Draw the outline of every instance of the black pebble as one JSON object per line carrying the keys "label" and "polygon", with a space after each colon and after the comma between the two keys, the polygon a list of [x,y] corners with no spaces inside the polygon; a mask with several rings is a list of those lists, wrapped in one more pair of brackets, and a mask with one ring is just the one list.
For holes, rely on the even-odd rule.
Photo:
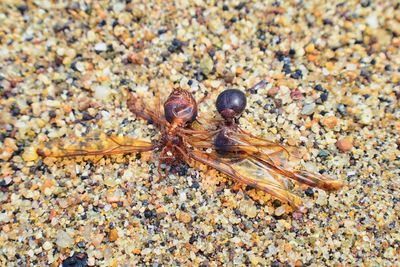
{"label": "black pebble", "polygon": [[188,172],[189,168],[189,167],[188,165],[184,165],[180,167],[178,171],[179,176],[186,176]]}
{"label": "black pebble", "polygon": [[26,5],[19,5],[17,8],[20,13],[23,14],[28,10],[28,6]]}
{"label": "black pebble", "polygon": [[235,207],[234,212],[236,216],[241,216],[242,215],[241,211],[237,208],[236,209]]}
{"label": "black pebble", "polygon": [[197,241],[198,238],[196,237],[198,236],[192,235],[189,240],[189,243],[192,244]]}
{"label": "black pebble", "polygon": [[129,84],[129,80],[127,79],[121,79],[120,84],[123,85],[128,85]]}
{"label": "black pebble", "polygon": [[291,73],[291,71],[290,64],[286,64],[286,62],[283,66],[282,71],[283,69],[283,71],[286,75]]}
{"label": "black pebble", "polygon": [[62,266],[65,267],[85,267],[89,265],[87,263],[88,257],[86,253],[75,253],[70,257],[69,257],[62,262]]}
{"label": "black pebble", "polygon": [[313,88],[317,91],[321,91],[322,92],[327,91],[321,86],[323,85],[318,84]]}
{"label": "black pebble", "polygon": [[99,27],[101,27],[105,26],[107,22],[105,21],[107,20],[101,20],[98,24]]}
{"label": "black pebble", "polygon": [[240,10],[244,7],[246,6],[246,2],[242,2],[240,3],[236,6],[235,7],[236,10]]}
{"label": "black pebble", "polygon": [[327,92],[323,92],[322,94],[321,92],[320,98],[322,102],[323,102],[327,101],[329,93]]}
{"label": "black pebble", "polygon": [[277,208],[281,206],[282,204],[282,202],[281,201],[276,199],[277,200],[274,200],[272,204],[274,207],[275,208]]}
{"label": "black pebble", "polygon": [[194,181],[193,180],[192,185],[191,187],[195,189],[199,189],[200,188],[200,184],[196,181]]}
{"label": "black pebble", "polygon": [[326,25],[333,25],[333,24],[332,20],[328,19],[323,19],[323,24]]}
{"label": "black pebble", "polygon": [[325,158],[329,156],[329,152],[326,150],[320,150],[318,154],[318,157]]}
{"label": "black pebble", "polygon": [[85,248],[86,246],[85,242],[81,241],[77,243],[77,246],[80,248]]}
{"label": "black pebble", "polygon": [[13,115],[14,117],[20,115],[20,108],[16,106],[13,106],[11,110],[12,117]]}
{"label": "black pebble", "polygon": [[8,183],[7,184],[5,179],[1,179],[3,180],[0,180],[0,188],[5,188],[10,186],[15,182],[11,181]]}
{"label": "black pebble", "polygon": [[153,210],[146,209],[144,212],[144,214],[145,218],[150,219],[156,217],[156,212]]}
{"label": "black pebble", "polygon": [[175,38],[174,38],[171,44],[168,48],[168,50],[170,53],[181,52],[182,52],[183,42]]}
{"label": "black pebble", "polygon": [[165,29],[159,29],[158,31],[158,35],[161,35],[167,32],[169,30]]}
{"label": "black pebble", "polygon": [[208,78],[206,77],[208,76],[204,75],[200,70],[198,73],[197,71],[194,75],[194,76],[196,80],[201,82],[202,81]]}
{"label": "black pebble", "polygon": [[314,196],[314,192],[312,188],[310,187],[309,187],[305,190],[305,194],[310,197],[313,197]]}
{"label": "black pebble", "polygon": [[84,121],[88,121],[93,119],[93,116],[92,116],[86,111],[83,112],[82,120]]}
{"label": "black pebble", "polygon": [[56,116],[56,112],[54,110],[50,110],[49,113],[49,117],[51,118],[55,118]]}
{"label": "black pebble", "polygon": [[302,71],[298,69],[293,73],[292,73],[290,77],[294,79],[301,79],[303,77],[302,72]]}
{"label": "black pebble", "polygon": [[370,0],[361,0],[361,6],[365,8],[370,6],[371,2]]}
{"label": "black pebble", "polygon": [[281,51],[277,51],[275,55],[278,60],[279,61],[283,61],[285,57],[284,53]]}

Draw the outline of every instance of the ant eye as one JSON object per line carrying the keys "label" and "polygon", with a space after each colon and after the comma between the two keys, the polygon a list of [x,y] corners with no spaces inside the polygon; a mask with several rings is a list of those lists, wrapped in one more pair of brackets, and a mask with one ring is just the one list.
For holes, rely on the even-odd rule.
{"label": "ant eye", "polygon": [[239,116],[245,109],[247,103],[245,94],[241,91],[237,89],[230,89],[223,91],[217,98],[216,102],[216,106],[218,111],[225,119],[232,118]]}

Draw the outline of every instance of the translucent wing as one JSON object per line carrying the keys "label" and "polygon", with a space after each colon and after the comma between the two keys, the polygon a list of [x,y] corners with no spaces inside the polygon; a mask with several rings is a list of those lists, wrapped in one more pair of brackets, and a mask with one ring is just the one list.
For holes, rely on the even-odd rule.
{"label": "translucent wing", "polygon": [[297,170],[291,167],[289,163],[283,160],[279,161],[273,160],[266,154],[258,153],[250,156],[257,160],[257,161],[273,171],[293,180],[306,185],[313,187],[322,189],[327,191],[331,191],[340,189],[344,185],[342,181],[326,176],[316,173],[312,173],[308,171],[304,170]]}
{"label": "translucent wing", "polygon": [[232,161],[226,159],[220,158],[214,153],[209,154],[196,150],[189,151],[189,156],[198,162],[202,163],[215,169],[238,181],[262,190],[282,201],[287,203],[296,208],[299,208],[302,204],[301,198],[290,192],[285,183],[285,178],[280,176],[278,173],[271,172],[267,167],[260,164],[252,158],[244,158],[240,160]]}
{"label": "translucent wing", "polygon": [[[225,136],[230,140],[226,145],[225,149],[233,154],[244,154],[263,166],[270,171],[281,175],[303,184],[329,191],[339,189],[344,185],[341,181],[319,174],[297,169],[296,158],[291,152],[296,153],[296,149],[289,149],[272,141],[256,137],[239,129],[236,130],[228,129]],[[204,138],[198,136],[190,137],[196,148],[215,148],[213,141],[215,135],[204,135]]]}
{"label": "translucent wing", "polygon": [[[233,141],[233,143],[238,144],[234,149],[238,149],[244,152],[257,161],[273,171],[300,183],[313,187],[319,188],[328,191],[340,189],[343,185],[341,181],[319,174],[309,172],[305,170],[300,170],[296,169],[295,159],[286,147],[284,147],[271,141],[259,138],[243,133],[232,132],[229,136]],[[295,148],[290,151],[295,153]]]}
{"label": "translucent wing", "polygon": [[104,133],[94,133],[90,135],[82,137],[70,136],[68,138],[56,139],[42,145],[38,150],[40,155],[47,157],[65,157],[88,156],[100,156],[132,153],[150,151],[154,149],[154,145],[149,142],[127,136],[122,136],[108,135]]}
{"label": "translucent wing", "polygon": [[127,103],[128,109],[137,116],[143,119],[153,123],[160,127],[162,127],[166,125],[168,125],[168,123],[165,119],[161,114],[160,107],[160,99],[158,95],[157,95],[154,108],[153,107],[153,111],[149,109],[146,106],[142,101],[142,100],[134,96],[132,93],[128,92],[128,96]]}

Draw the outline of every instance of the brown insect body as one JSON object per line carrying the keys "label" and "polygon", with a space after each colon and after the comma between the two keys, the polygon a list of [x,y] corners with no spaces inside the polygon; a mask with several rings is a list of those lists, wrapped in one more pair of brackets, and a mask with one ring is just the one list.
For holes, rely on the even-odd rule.
{"label": "brown insect body", "polygon": [[[192,165],[197,163],[204,164],[219,171],[240,182],[260,189],[297,208],[302,205],[301,199],[289,190],[286,183],[288,178],[303,184],[328,190],[338,189],[343,185],[340,181],[303,171],[293,170],[285,164],[289,162],[289,153],[284,147],[274,142],[253,136],[240,128],[237,119],[244,110],[246,105],[245,95],[238,90],[233,89],[222,92],[217,103],[217,109],[223,118],[217,125],[205,124],[198,127],[193,124],[197,117],[197,103],[190,92],[175,88],[164,103],[162,115],[160,100],[156,98],[155,107],[150,110],[143,102],[132,94],[128,94],[127,105],[130,111],[137,116],[154,124],[160,131],[160,139],[155,142],[150,142],[126,136],[98,134],[76,138],[71,143],[69,138],[61,141],[68,141],[65,145],[61,142],[50,142],[45,145],[46,153],[42,155],[56,157],[99,156],[142,152],[160,150],[158,170],[161,177],[161,163],[172,165],[184,162]],[[208,126],[215,128],[211,131]]]}
{"label": "brown insect body", "polygon": [[185,141],[185,134],[182,133],[181,129],[189,126],[197,117],[197,104],[194,98],[187,90],[175,89],[164,103],[164,114],[165,118],[168,122],[157,148],[161,149],[160,161],[170,165],[184,160],[186,156],[186,149],[187,145]]}
{"label": "brown insect body", "polygon": [[167,121],[173,125],[177,127],[184,127],[188,124],[192,123],[196,119],[197,115],[197,104],[195,100],[192,95],[188,91],[180,89],[175,89],[169,96],[164,105],[164,114]]}

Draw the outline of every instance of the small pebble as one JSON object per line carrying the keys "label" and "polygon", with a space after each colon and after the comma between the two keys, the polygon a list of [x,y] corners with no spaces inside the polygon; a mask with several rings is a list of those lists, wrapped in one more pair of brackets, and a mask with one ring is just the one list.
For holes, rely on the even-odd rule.
{"label": "small pebble", "polygon": [[73,246],[74,242],[74,241],[69,234],[62,230],[57,233],[56,241],[56,245],[61,248],[68,248]]}
{"label": "small pebble", "polygon": [[351,150],[353,146],[353,141],[351,137],[346,137],[339,139],[336,144],[336,145],[341,152],[347,152]]}
{"label": "small pebble", "polygon": [[305,190],[305,194],[310,197],[313,197],[314,195],[314,190],[310,187],[309,187]]}
{"label": "small pebble", "polygon": [[145,218],[150,219],[156,217],[157,215],[156,211],[147,209],[144,211],[144,216]]}
{"label": "small pebble", "polygon": [[97,53],[103,52],[107,51],[107,44],[104,43],[104,42],[100,42],[96,44],[94,48]]}
{"label": "small pebble", "polygon": [[208,76],[212,70],[214,65],[214,63],[211,57],[207,54],[206,53],[202,59],[201,58],[200,65],[200,69],[204,75]]}
{"label": "small pebble", "polygon": [[177,213],[177,217],[180,221],[184,223],[188,223],[191,222],[192,218],[190,214],[189,213],[180,211],[180,212]]}
{"label": "small pebble", "polygon": [[52,243],[47,241],[43,243],[43,249],[47,251],[51,249],[52,247]]}
{"label": "small pebble", "polygon": [[250,205],[252,206],[249,206],[246,210],[245,214],[249,217],[251,218],[255,218],[257,214],[257,210],[255,206],[254,205]]}
{"label": "small pebble", "polygon": [[328,157],[329,155],[329,151],[325,150],[320,150],[318,154],[319,157],[324,158]]}
{"label": "small pebble", "polygon": [[118,233],[117,229],[113,228],[115,229],[111,229],[109,233],[109,241],[113,242],[117,240],[119,236],[118,237]]}
{"label": "small pebble", "polygon": [[276,208],[274,213],[276,217],[277,215],[278,217],[283,215],[285,212],[285,207],[283,206],[279,206],[281,207]]}
{"label": "small pebble", "polygon": [[327,193],[325,191],[321,190],[318,191],[318,196],[316,202],[318,204],[322,206],[327,205],[328,201],[327,197]]}
{"label": "small pebble", "polygon": [[62,263],[62,267],[84,267],[88,266],[88,257],[86,253],[79,253],[75,252],[72,256],[65,259]]}
{"label": "small pebble", "polygon": [[315,103],[307,103],[309,104],[305,104],[302,109],[301,112],[302,115],[312,115],[314,112],[316,105]]}
{"label": "small pebble", "polygon": [[327,92],[323,92],[322,94],[321,92],[320,98],[322,102],[326,102],[328,99],[329,93]]}
{"label": "small pebble", "polygon": [[103,100],[108,100],[111,94],[111,89],[107,86],[99,85],[94,87],[94,96],[96,99]]}
{"label": "small pebble", "polygon": [[27,162],[28,161],[36,161],[38,158],[39,157],[36,151],[36,148],[34,147],[27,147],[22,155],[23,160]]}
{"label": "small pebble", "polygon": [[278,94],[279,90],[279,87],[275,86],[268,90],[267,95],[273,97]]}
{"label": "small pebble", "polygon": [[309,44],[305,47],[305,51],[308,53],[313,53],[315,49],[315,45],[311,43]]}
{"label": "small pebble", "polygon": [[302,71],[298,69],[293,73],[292,73],[290,77],[294,79],[301,79],[303,76]]}
{"label": "small pebble", "polygon": [[322,119],[322,124],[326,127],[330,129],[332,129],[336,126],[338,122],[336,117],[334,116],[328,116],[330,117],[326,117]]}
{"label": "small pebble", "polygon": [[346,116],[347,114],[347,110],[345,105],[341,104],[339,104],[337,108],[337,110],[342,116]]}
{"label": "small pebble", "polygon": [[290,92],[290,97],[294,100],[300,100],[302,98],[302,94],[299,89],[295,89]]}

